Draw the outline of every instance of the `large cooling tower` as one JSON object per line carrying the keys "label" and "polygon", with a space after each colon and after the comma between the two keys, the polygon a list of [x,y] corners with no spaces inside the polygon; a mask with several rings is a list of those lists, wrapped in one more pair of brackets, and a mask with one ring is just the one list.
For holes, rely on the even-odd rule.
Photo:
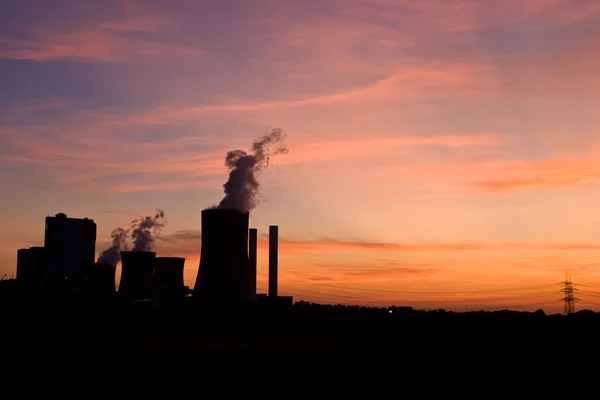
{"label": "large cooling tower", "polygon": [[176,289],[181,290],[184,286],[184,270],[185,258],[173,257],[158,257],[155,259],[154,274],[154,283],[158,290],[165,289],[169,290]]}
{"label": "large cooling tower", "polygon": [[241,213],[235,210],[223,209],[207,209],[202,211],[202,240],[200,265],[193,293],[193,297],[205,303],[222,304],[256,302],[256,298],[252,283],[251,270],[248,252],[249,213]]}
{"label": "large cooling tower", "polygon": [[155,252],[133,251],[121,251],[122,266],[122,270],[119,288],[119,294],[124,297],[132,300],[139,299],[147,299],[151,298],[153,293],[154,277]]}

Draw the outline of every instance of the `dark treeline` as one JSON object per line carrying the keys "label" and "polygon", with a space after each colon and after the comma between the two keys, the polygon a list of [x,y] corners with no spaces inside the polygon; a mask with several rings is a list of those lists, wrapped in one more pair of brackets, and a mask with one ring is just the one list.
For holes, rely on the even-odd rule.
{"label": "dark treeline", "polygon": [[139,395],[168,390],[168,395],[199,393],[211,398],[228,398],[251,394],[292,398],[309,395],[318,397],[323,394],[390,393],[444,396],[486,392],[486,399],[513,393],[534,395],[578,392],[586,389],[599,373],[596,340],[600,331],[600,316],[592,312],[581,312],[567,316],[511,311],[456,313],[445,311],[422,311],[405,308],[386,309],[321,305],[298,303],[290,307],[263,304],[251,307],[201,306],[188,301],[158,306],[142,303],[126,304],[115,296],[101,299],[29,296],[18,301],[4,302],[4,312],[0,324],[0,348],[3,377],[24,390],[39,389],[26,383],[34,376],[39,385],[48,383],[47,389],[62,394],[76,382],[95,391],[117,387]]}
{"label": "dark treeline", "polygon": [[385,342],[422,342],[438,345],[462,343],[472,346],[492,348],[515,347],[532,349],[545,346],[548,341],[559,341],[566,336],[579,338],[569,344],[570,348],[595,348],[600,342],[592,339],[600,336],[600,314],[587,310],[568,315],[546,315],[541,309],[535,312],[495,311],[454,312],[442,310],[425,311],[406,307],[381,308],[335,305],[324,305],[301,302],[290,306],[263,304],[247,306],[209,305],[204,306],[194,303],[191,298],[160,306],[142,302],[134,303],[122,301],[116,296],[102,298],[50,296],[42,293],[6,302],[1,324],[4,328],[34,326],[100,329],[119,329],[176,333],[185,332],[256,335],[272,335]]}

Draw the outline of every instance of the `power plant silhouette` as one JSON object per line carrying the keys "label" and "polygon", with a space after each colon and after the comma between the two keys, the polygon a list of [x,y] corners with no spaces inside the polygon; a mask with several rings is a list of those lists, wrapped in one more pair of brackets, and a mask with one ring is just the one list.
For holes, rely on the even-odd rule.
{"label": "power plant silhouette", "polygon": [[[201,213],[201,250],[197,277],[192,292],[184,284],[184,257],[158,257],[153,249],[157,235],[166,222],[164,210],[158,209],[154,216],[136,218],[128,229],[116,228],[111,233],[112,245],[102,252],[94,264],[97,225],[90,219],[69,218],[62,213],[46,218],[44,247],[18,250],[17,281],[30,288],[51,283],[56,287],[73,291],[92,293],[96,296],[114,293],[115,268],[121,260],[121,275],[117,293],[120,298],[136,302],[154,300],[161,302],[190,295],[194,301],[204,304],[257,304],[257,252],[258,234],[256,229],[249,229],[250,211],[256,206],[259,183],[254,174],[268,167],[272,156],[287,153],[287,148],[280,143],[284,136],[280,129],[275,129],[270,133],[253,142],[250,151],[234,150],[226,153],[225,164],[230,170],[229,178],[224,185],[225,196],[217,206],[205,209]],[[291,298],[279,298],[277,292],[278,252],[278,226],[270,226],[269,231],[269,301],[276,299],[291,303]],[[129,252],[127,242],[130,236],[133,240],[133,249]]]}
{"label": "power plant silhouette", "polygon": [[[185,257],[158,257],[155,251],[124,250],[119,252],[121,261],[121,271],[118,291],[115,284],[116,276],[116,263],[101,262],[91,263],[89,259],[89,250],[95,251],[96,224],[90,219],[67,218],[63,213],[46,219],[60,218],[60,231],[68,238],[73,237],[84,226],[87,234],[68,248],[57,232],[52,232],[54,241],[45,240],[48,246],[37,246],[26,249],[19,249],[17,253],[17,281],[29,289],[37,289],[75,278],[77,291],[81,291],[81,276],[85,280],[83,289],[95,299],[118,294],[119,298],[129,302],[150,302],[165,303],[190,296],[194,302],[209,305],[231,305],[254,304],[260,301],[291,303],[292,297],[279,297],[277,291],[278,269],[278,226],[269,226],[269,272],[268,295],[257,296],[257,260],[258,232],[256,228],[249,229],[249,212],[243,212],[233,209],[210,208],[201,211],[201,240],[200,261],[194,287],[191,291],[184,283],[184,273]],[[50,263],[51,254],[56,260],[69,260],[69,270],[57,262]],[[64,289],[75,290],[74,286],[62,285]],[[84,254],[78,247],[85,249]]]}

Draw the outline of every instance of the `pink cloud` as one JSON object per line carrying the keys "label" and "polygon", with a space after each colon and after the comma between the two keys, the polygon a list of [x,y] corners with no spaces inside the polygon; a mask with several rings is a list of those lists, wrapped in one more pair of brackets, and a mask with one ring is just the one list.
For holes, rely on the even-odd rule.
{"label": "pink cloud", "polygon": [[526,162],[507,163],[503,168],[496,171],[493,177],[478,181],[471,184],[475,189],[486,192],[503,192],[531,188],[543,188],[558,187],[600,180],[600,166],[597,161],[600,154],[593,152],[589,154],[574,156],[559,156],[552,158]]}
{"label": "pink cloud", "polygon": [[[170,22],[166,16],[152,13],[131,3],[122,2],[124,16],[105,20],[86,20],[59,24],[37,24],[31,27],[27,35],[19,37],[9,36],[0,36],[0,58],[43,62],[63,59],[114,62],[123,62],[160,57],[195,57],[205,55],[204,50],[176,43],[143,38],[140,34],[161,32]],[[92,8],[87,9],[88,15],[94,15],[96,11]]]}
{"label": "pink cloud", "polygon": [[[95,193],[103,190],[110,193],[120,193],[150,190],[165,187],[174,189],[192,187],[195,183],[199,187],[208,181],[212,184],[215,179],[225,179],[227,171],[223,163],[225,153],[230,150],[230,138],[183,137],[157,142],[142,141],[135,135],[121,135],[117,138],[106,134],[100,126],[105,118],[101,115],[94,115],[67,127],[64,131],[60,125],[37,126],[13,126],[5,129],[3,141],[14,148],[11,152],[0,156],[0,163],[11,165],[36,165],[48,167],[50,172],[55,173],[55,180],[66,188],[71,184],[79,183],[77,190],[91,190]],[[320,161],[349,160],[376,154],[391,154],[399,149],[417,149],[429,146],[460,147],[491,146],[499,144],[500,136],[487,134],[469,135],[426,136],[411,136],[405,133],[398,137],[386,132],[374,133],[340,135],[336,138],[302,136],[305,140],[294,139],[288,143],[292,150],[288,155],[278,158],[277,165],[284,166]],[[153,183],[134,181],[116,184],[100,184],[96,181],[103,177],[122,174],[137,174],[149,177],[158,174],[172,174],[174,181],[163,182],[159,179],[152,179]],[[62,101],[27,105],[20,119],[42,107],[60,107],[66,104]],[[213,150],[197,150],[198,146],[210,144]],[[55,132],[49,139],[46,133],[50,131]]]}
{"label": "pink cloud", "polygon": [[43,33],[36,39],[24,39],[0,38],[0,58],[5,58],[19,60],[28,60],[41,62],[63,59],[94,60],[112,62],[121,62],[152,57],[193,56],[201,56],[205,54],[202,50],[177,44],[154,42],[138,39],[125,37],[106,31],[85,31],[62,33],[48,31]]}

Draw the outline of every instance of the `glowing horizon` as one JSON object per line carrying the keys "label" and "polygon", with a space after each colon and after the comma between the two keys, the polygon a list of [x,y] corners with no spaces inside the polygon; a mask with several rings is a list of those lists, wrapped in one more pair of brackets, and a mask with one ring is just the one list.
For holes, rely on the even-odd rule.
{"label": "glowing horizon", "polygon": [[[576,283],[594,286],[575,308],[600,308],[600,212],[594,210],[599,201],[600,104],[600,4],[581,0],[484,1],[346,0],[305,1],[229,0],[209,7],[182,1],[111,0],[104,2],[9,0],[0,23],[0,181],[7,193],[0,202],[6,212],[0,242],[0,275],[15,272],[17,248],[43,244],[43,218],[64,211],[68,216],[93,218],[98,226],[97,253],[110,245],[110,231],[158,208],[164,209],[168,222],[155,250],[163,256],[186,256],[186,283],[193,285],[199,259],[200,210],[221,201],[228,171],[223,162],[227,150],[248,149],[253,139],[280,127],[287,135],[289,154],[279,157],[259,176],[263,200],[251,214],[251,225],[264,234],[271,223],[281,226],[280,293],[327,302],[404,305],[451,309],[511,307],[561,312],[559,283],[568,269]],[[259,241],[259,273],[266,273],[265,241]],[[259,287],[266,288],[264,275],[259,275]]]}

